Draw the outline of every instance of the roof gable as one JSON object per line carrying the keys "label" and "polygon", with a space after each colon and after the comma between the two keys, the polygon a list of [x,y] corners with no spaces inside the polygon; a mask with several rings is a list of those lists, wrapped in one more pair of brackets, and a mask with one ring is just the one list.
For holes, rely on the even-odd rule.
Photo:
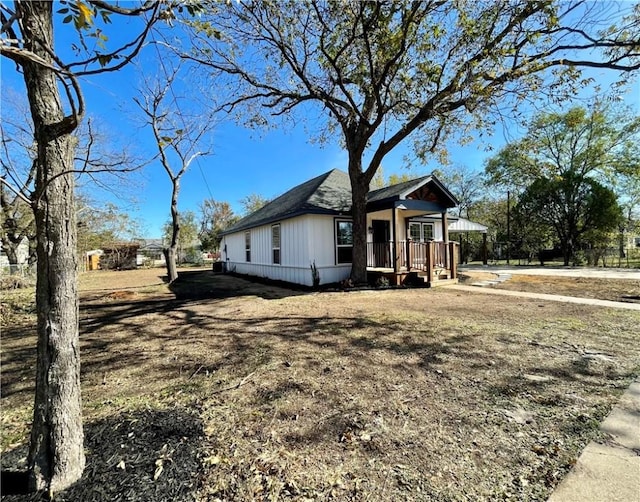
{"label": "roof gable", "polygon": [[384,188],[369,192],[367,199],[367,203],[374,203],[389,202],[397,200],[419,200],[438,203],[446,208],[454,207],[458,205],[458,201],[444,185],[439,181],[435,175],[428,175]]}

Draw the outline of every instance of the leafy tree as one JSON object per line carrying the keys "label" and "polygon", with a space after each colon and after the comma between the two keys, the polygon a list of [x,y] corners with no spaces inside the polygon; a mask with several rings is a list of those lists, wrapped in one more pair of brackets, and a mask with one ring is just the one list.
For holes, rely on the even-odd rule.
{"label": "leafy tree", "polygon": [[123,212],[114,203],[108,203],[104,205],[92,203],[87,197],[80,196],[75,199],[78,218],[78,251],[82,253],[118,243],[133,241],[141,235],[140,223],[128,214]]}
{"label": "leafy tree", "polygon": [[[0,4],[1,35],[0,54],[15,63],[23,76],[33,127],[33,142],[36,147],[35,155],[34,188],[28,199],[35,213],[37,252],[37,277],[36,294],[38,339],[35,401],[28,461],[31,488],[47,491],[50,498],[79,479],[85,466],[80,389],[80,363],[78,333],[77,244],[73,165],[77,142],[75,133],[85,114],[85,104],[79,79],[83,76],[119,69],[131,61],[143,47],[153,26],[173,14],[172,3],[145,2],[126,6],[101,0],[72,0],[56,3],[45,0],[17,0]],[[127,31],[122,47],[107,49],[106,25],[121,16],[141,18],[140,31]],[[75,34],[79,40],[72,51],[53,40],[67,42]],[[72,61],[62,60],[71,53],[77,58]],[[54,38],[54,26],[57,35],[68,34]],[[58,16],[60,23],[53,22]]]}
{"label": "leafy tree", "polygon": [[582,177],[588,176],[609,184],[620,176],[640,176],[640,118],[627,109],[619,109],[596,101],[590,109],[574,107],[565,112],[547,112],[539,114],[531,120],[526,135],[520,140],[509,144],[486,163],[486,170],[490,183],[522,190],[541,177],[551,178],[570,172]]}
{"label": "leafy tree", "polygon": [[254,212],[266,205],[270,200],[257,193],[252,193],[241,199],[240,202],[243,207],[243,213],[245,216]]}
{"label": "leafy tree", "polygon": [[200,230],[198,236],[201,242],[203,251],[218,251],[221,240],[221,232],[236,222],[240,218],[234,214],[228,202],[218,201],[211,199],[205,199],[200,205]]}
{"label": "leafy tree", "polygon": [[467,166],[458,166],[451,169],[434,171],[434,173],[456,197],[459,202],[457,209],[457,216],[469,218],[469,211],[471,207],[485,196],[486,188],[483,173],[472,169]]}
{"label": "leafy tree", "polygon": [[264,110],[273,117],[292,116],[300,105],[308,105],[326,119],[326,127],[317,134],[321,139],[338,132],[348,155],[348,170],[352,187],[353,245],[352,279],[357,283],[366,282],[366,197],[371,181],[386,155],[411,136],[424,158],[444,152],[444,140],[453,133],[489,127],[510,103],[515,108],[531,95],[565,97],[582,85],[579,68],[585,66],[625,71],[640,68],[638,43],[634,37],[639,23],[637,10],[628,9],[620,24],[599,32],[598,20],[610,17],[622,4],[571,1],[537,2],[446,2],[433,0],[417,2],[310,2],[234,2],[214,14],[215,18],[193,21],[193,49],[183,56],[209,66],[217,77],[226,76],[230,84],[226,110],[240,113],[251,125],[268,123]]}
{"label": "leafy tree", "polygon": [[[623,212],[623,220],[619,228],[618,242],[619,254],[619,258],[628,258],[626,251],[626,235],[637,233],[640,220],[640,175],[630,170],[623,169],[622,171],[611,173],[606,177],[607,184],[615,192]],[[638,161],[637,156],[635,161]],[[633,165],[631,161],[629,164]]]}
{"label": "leafy tree", "polygon": [[[164,249],[169,283],[177,279],[176,261],[179,247],[181,229],[178,202],[181,180],[194,160],[199,157],[209,155],[210,150],[199,150],[214,124],[210,111],[199,112],[195,110],[209,110],[184,97],[177,98],[175,88],[181,69],[181,65],[172,66],[172,61],[160,63],[165,75],[153,81],[146,80],[140,98],[133,98],[144,115],[146,123],[151,129],[158,154],[158,158],[171,183],[171,194],[170,203],[172,223],[170,238],[166,241],[170,244]],[[193,109],[185,109],[190,103]]]}
{"label": "leafy tree", "polygon": [[557,241],[553,227],[549,225],[547,221],[543,221],[538,215],[539,207],[535,204],[524,204],[518,204],[511,209],[511,222],[509,239],[509,245],[512,246],[519,258],[524,258],[530,263],[536,256],[540,259],[540,263],[544,266],[544,256],[541,251],[547,249],[552,248]]}
{"label": "leafy tree", "polygon": [[587,245],[596,246],[603,235],[616,229],[622,220],[622,211],[613,192],[596,181],[569,171],[561,177],[550,178],[538,178],[525,190],[518,203],[519,212],[526,214],[545,224],[554,231],[563,252],[564,264],[568,265],[575,255],[576,250]]}
{"label": "leafy tree", "polygon": [[373,190],[383,188],[415,179],[421,175],[413,175],[407,172],[400,174],[393,173],[386,177],[385,177],[382,165],[378,170],[375,175],[372,179],[370,185],[370,189]]}
{"label": "leafy tree", "polygon": [[[612,186],[629,186],[621,181],[640,177],[640,119],[623,110],[617,111],[596,101],[591,110],[576,106],[564,113],[554,112],[540,114],[533,119],[524,138],[507,146],[486,163],[486,171],[493,185],[504,185],[523,192],[519,207],[521,218],[535,218],[551,226],[563,250],[565,264],[569,263],[582,240],[587,239],[592,247],[603,240],[603,231],[612,232],[621,222],[615,194],[601,184],[606,183]],[[596,191],[602,195],[602,212],[613,219],[608,223],[588,214],[597,205],[590,199]],[[554,205],[542,215],[538,210],[545,207],[553,193],[564,206],[562,210]],[[633,197],[627,196],[626,201],[633,202]]]}

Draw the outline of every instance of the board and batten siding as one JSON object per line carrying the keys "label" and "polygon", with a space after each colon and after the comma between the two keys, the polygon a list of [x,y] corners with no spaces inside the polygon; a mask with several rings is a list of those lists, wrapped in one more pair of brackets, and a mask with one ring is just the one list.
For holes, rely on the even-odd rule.
{"label": "board and batten siding", "polygon": [[[245,253],[245,230],[224,236],[221,246],[223,250],[222,258],[226,261],[228,271],[265,278],[312,286],[311,265],[314,261],[320,275],[320,284],[338,282],[349,277],[351,270],[351,264],[335,265],[335,216],[305,215],[250,229],[251,241],[251,261],[247,263]],[[273,264],[272,239],[272,225],[280,223],[280,264]]]}

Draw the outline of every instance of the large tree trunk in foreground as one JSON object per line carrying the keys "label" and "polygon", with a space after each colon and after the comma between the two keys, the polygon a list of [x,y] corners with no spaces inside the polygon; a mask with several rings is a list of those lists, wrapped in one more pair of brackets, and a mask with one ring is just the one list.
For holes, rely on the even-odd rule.
{"label": "large tree trunk in foreground", "polygon": [[355,155],[350,155],[349,171],[352,193],[352,212],[353,224],[352,229],[353,249],[351,279],[354,284],[365,284],[367,281],[367,236],[366,213],[366,199],[369,189],[369,185],[370,179],[361,170],[362,160]]}
{"label": "large tree trunk in foreground", "polygon": [[[76,223],[74,203],[74,179],[72,171],[76,139],[71,134],[78,124],[72,119],[65,117],[55,74],[43,66],[32,62],[24,62],[23,67],[38,150],[34,203],[37,239],[37,281],[36,294],[38,339],[35,402],[29,456],[31,487],[38,490],[47,490],[50,494],[65,489],[81,477],[85,464],[81,409],[77,279],[78,267],[76,252]],[[52,49],[52,3],[47,1],[19,2],[17,8],[21,16],[22,31],[29,49],[45,61],[51,60],[48,50]]]}

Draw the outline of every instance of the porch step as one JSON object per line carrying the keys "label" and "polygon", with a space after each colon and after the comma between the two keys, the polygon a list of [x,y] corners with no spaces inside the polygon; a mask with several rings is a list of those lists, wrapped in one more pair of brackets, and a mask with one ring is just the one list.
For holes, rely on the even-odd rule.
{"label": "porch step", "polygon": [[434,273],[434,278],[430,283],[427,278],[426,273],[418,273],[417,277],[419,281],[424,284],[425,287],[435,287],[451,285],[456,284],[459,282],[457,278],[453,279],[449,278],[449,271],[443,269],[441,273],[439,274]]}

